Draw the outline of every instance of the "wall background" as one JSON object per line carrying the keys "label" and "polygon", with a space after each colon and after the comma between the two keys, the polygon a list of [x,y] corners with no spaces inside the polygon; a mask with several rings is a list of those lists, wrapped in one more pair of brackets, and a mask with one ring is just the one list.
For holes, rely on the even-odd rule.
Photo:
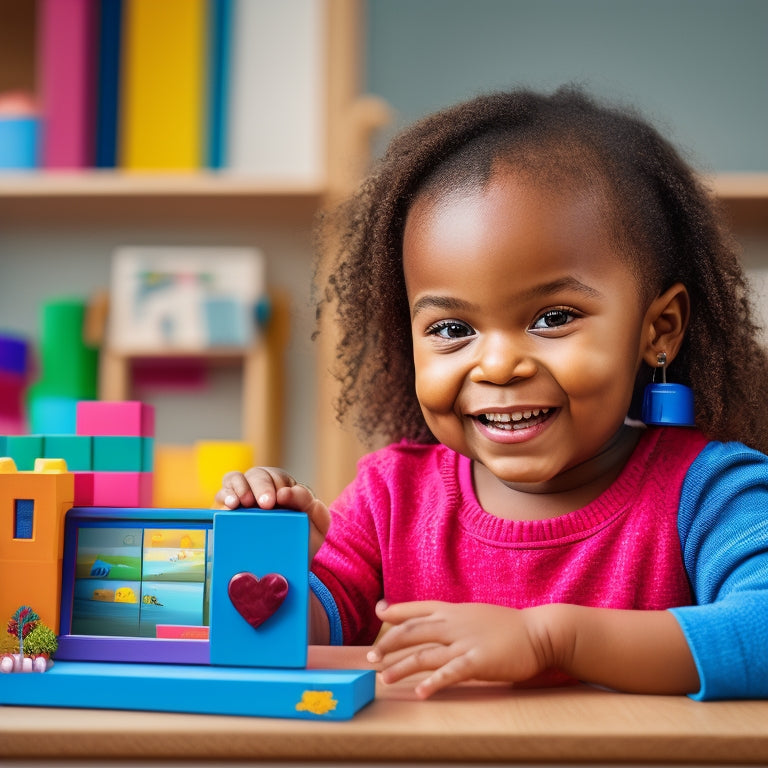
{"label": "wall background", "polygon": [[550,90],[564,83],[577,82],[599,95],[636,105],[704,171],[768,171],[768,3],[760,0],[517,0],[368,0],[368,90],[387,99],[396,110],[399,125],[411,121],[425,113],[480,92],[517,85]]}

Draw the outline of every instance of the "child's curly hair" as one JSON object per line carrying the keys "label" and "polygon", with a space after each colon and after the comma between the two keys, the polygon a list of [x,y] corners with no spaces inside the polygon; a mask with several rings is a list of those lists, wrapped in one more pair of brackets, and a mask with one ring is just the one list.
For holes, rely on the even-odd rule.
{"label": "child's curly hair", "polygon": [[[641,299],[648,302],[675,282],[683,282],[690,295],[691,315],[684,343],[670,370],[670,380],[691,385],[695,397],[697,426],[713,440],[738,440],[768,453],[768,363],[751,310],[746,279],[717,202],[669,142],[632,110],[601,104],[575,87],[566,87],[549,95],[523,90],[486,94],[431,115],[401,132],[352,197],[318,219],[315,282],[318,320],[332,307],[338,327],[335,374],[342,385],[336,406],[339,419],[351,414],[362,437],[370,444],[377,437],[433,442],[416,398],[409,309],[402,265],[403,230],[410,205],[418,194],[439,195],[449,190],[482,188],[499,164],[549,188],[596,192],[614,245],[637,277]],[[652,372],[645,364],[638,375],[635,402]],[[639,416],[635,404],[629,416]]]}

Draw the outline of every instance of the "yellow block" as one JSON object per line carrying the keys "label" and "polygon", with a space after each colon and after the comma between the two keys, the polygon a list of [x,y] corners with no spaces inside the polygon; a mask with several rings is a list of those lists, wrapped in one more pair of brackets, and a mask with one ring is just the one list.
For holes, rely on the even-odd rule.
{"label": "yellow block", "polygon": [[195,445],[196,449],[197,471],[199,487],[208,499],[207,506],[212,505],[215,494],[221,487],[222,478],[228,471],[239,471],[244,472],[254,464],[254,452],[252,446],[248,443],[236,441],[198,441]]}
{"label": "yellow block", "polygon": [[155,444],[154,463],[153,506],[164,508],[198,508],[211,506],[211,499],[205,497],[201,491],[197,477],[196,449],[192,446],[160,445]]}

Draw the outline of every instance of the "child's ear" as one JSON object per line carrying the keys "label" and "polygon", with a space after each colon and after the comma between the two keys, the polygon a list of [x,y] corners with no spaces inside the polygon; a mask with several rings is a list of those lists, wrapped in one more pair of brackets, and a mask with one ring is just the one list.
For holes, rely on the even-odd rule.
{"label": "child's ear", "polygon": [[682,283],[676,283],[658,296],[651,304],[646,313],[644,324],[646,331],[646,344],[643,354],[644,361],[654,369],[658,364],[658,353],[666,352],[668,364],[672,362],[680,349],[688,323],[690,311],[689,293]]}

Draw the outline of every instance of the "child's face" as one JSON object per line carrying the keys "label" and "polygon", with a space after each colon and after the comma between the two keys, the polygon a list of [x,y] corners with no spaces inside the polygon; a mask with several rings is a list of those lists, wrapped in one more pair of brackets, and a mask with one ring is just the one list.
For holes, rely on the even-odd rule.
{"label": "child's face", "polygon": [[637,282],[605,232],[597,206],[585,195],[560,194],[517,179],[509,172],[497,171],[487,188],[455,192],[436,199],[418,198],[409,212],[404,235],[403,260],[412,324],[417,395],[428,425],[438,440],[486,466],[495,476],[509,484],[544,484],[601,452],[616,436],[628,411],[647,333]]}

